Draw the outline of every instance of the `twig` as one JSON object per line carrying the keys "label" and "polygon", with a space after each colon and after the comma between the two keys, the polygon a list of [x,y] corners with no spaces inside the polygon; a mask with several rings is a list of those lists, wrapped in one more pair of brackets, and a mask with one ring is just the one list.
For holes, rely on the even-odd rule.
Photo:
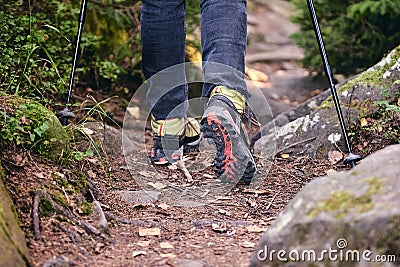
{"label": "twig", "polygon": [[192,183],[193,181],[192,175],[190,173],[186,167],[185,164],[184,160],[179,160],[176,164],[177,167],[181,170],[182,170],[183,173],[186,178],[188,183]]}
{"label": "twig", "polygon": [[66,198],[68,203],[70,204],[70,201],[68,196],[65,190],[64,186],[61,187],[64,194]]}
{"label": "twig", "polygon": [[276,192],[267,206],[265,210],[269,210],[273,203],[276,197],[279,193],[278,191],[277,194]]}
{"label": "twig", "polygon": [[206,219],[201,219],[192,223],[195,227],[206,226],[210,226],[213,224],[220,224],[222,223],[228,225],[237,225],[235,226],[244,225],[253,225],[253,223],[248,221],[236,221],[230,220],[222,221],[218,221]]}
{"label": "twig", "polygon": [[86,251],[83,250],[80,246],[78,242],[75,237],[76,235],[69,230],[65,228],[59,224],[58,225],[58,226],[61,230],[67,234],[67,235],[71,240],[79,251],[81,253],[86,257],[88,257],[89,256]]}

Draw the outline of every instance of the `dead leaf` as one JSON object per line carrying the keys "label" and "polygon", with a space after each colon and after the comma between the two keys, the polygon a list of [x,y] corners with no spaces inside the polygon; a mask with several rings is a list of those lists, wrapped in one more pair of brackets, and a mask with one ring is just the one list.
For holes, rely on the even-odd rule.
{"label": "dead leaf", "polygon": [[253,248],[256,244],[253,242],[248,241],[244,241],[241,245],[242,247],[249,248]]}
{"label": "dead leaf", "polygon": [[160,228],[140,228],[139,231],[139,236],[143,237],[144,236],[158,236],[162,233],[161,232]]}
{"label": "dead leaf", "polygon": [[170,249],[174,248],[174,246],[168,242],[161,242],[160,244],[160,248],[165,249]]}
{"label": "dead leaf", "polygon": [[284,159],[286,159],[290,157],[290,155],[288,154],[281,154],[280,157]]}
{"label": "dead leaf", "polygon": [[170,207],[171,206],[165,203],[161,203],[157,205],[158,207],[164,210],[168,210]]}
{"label": "dead leaf", "polygon": [[368,122],[366,118],[362,118],[361,117],[360,122],[361,127],[364,127],[368,125]]}
{"label": "dead leaf", "polygon": [[266,231],[266,228],[255,226],[257,225],[252,225],[254,226],[249,226],[245,228],[249,231],[247,232],[253,232],[257,233]]}
{"label": "dead leaf", "polygon": [[137,173],[145,177],[152,177],[155,176],[151,173],[147,171],[140,171]]}
{"label": "dead leaf", "polygon": [[44,179],[45,177],[44,173],[43,172],[39,172],[37,173],[33,173],[34,176],[40,179]]}
{"label": "dead leaf", "polygon": [[342,161],[343,156],[341,152],[337,151],[329,151],[328,154],[328,158],[331,163],[334,164],[338,163],[341,159]]}
{"label": "dead leaf", "polygon": [[103,243],[97,243],[95,247],[95,253],[99,254],[101,249],[101,248],[105,247],[105,244]]}
{"label": "dead leaf", "polygon": [[218,212],[218,213],[223,214],[229,216],[231,215],[231,213],[223,209],[219,209]]}
{"label": "dead leaf", "polygon": [[135,119],[139,119],[140,117],[140,108],[138,107],[127,107],[127,110],[130,115]]}
{"label": "dead leaf", "polygon": [[328,169],[327,171],[326,169],[326,174],[329,175],[334,174],[332,173],[337,173],[337,171],[333,169]]}
{"label": "dead leaf", "polygon": [[256,201],[252,199],[249,199],[245,202],[251,207],[256,207],[257,206],[257,202]]}
{"label": "dead leaf", "polygon": [[167,187],[166,185],[160,182],[152,183],[154,182],[151,182],[147,183],[147,184],[158,190],[161,190]]}
{"label": "dead leaf", "polygon": [[222,233],[227,231],[227,229],[226,224],[218,225],[220,224],[214,223],[212,225],[212,230],[216,232]]}
{"label": "dead leaf", "polygon": [[174,258],[177,256],[175,254],[171,253],[168,253],[164,254],[160,254],[160,257],[165,258]]}
{"label": "dead leaf", "polygon": [[242,192],[247,193],[257,194],[258,195],[271,194],[271,191],[267,190],[260,190],[248,188],[244,188]]}
{"label": "dead leaf", "polygon": [[86,158],[86,160],[87,160],[94,165],[98,165],[99,163],[99,161],[97,157],[92,157],[94,158]]}
{"label": "dead leaf", "polygon": [[204,177],[208,179],[215,179],[215,176],[208,174],[203,174],[203,178]]}
{"label": "dead leaf", "polygon": [[246,67],[245,73],[249,76],[250,80],[254,81],[265,82],[269,80],[269,77],[264,73],[260,71],[250,68]]}
{"label": "dead leaf", "polygon": [[150,240],[144,241],[141,240],[137,242],[137,245],[141,247],[148,247],[150,245],[151,241]]}
{"label": "dead leaf", "polygon": [[172,165],[168,165],[168,169],[173,170],[177,170],[178,168],[179,167],[175,164],[170,164]]}
{"label": "dead leaf", "polygon": [[93,133],[94,135],[94,131],[88,128],[84,127],[83,127],[79,129],[82,133],[88,136],[92,135]]}
{"label": "dead leaf", "polygon": [[28,158],[26,154],[24,153],[20,153],[22,154],[17,154],[14,159],[15,165],[22,167],[23,166],[27,163],[29,159]]}
{"label": "dead leaf", "polygon": [[147,254],[146,251],[133,251],[132,253],[132,257],[136,257],[142,255],[146,255]]}

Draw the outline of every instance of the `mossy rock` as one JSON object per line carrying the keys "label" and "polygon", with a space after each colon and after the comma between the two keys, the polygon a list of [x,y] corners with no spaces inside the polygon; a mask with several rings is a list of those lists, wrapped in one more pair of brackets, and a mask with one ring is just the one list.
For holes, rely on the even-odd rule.
{"label": "mossy rock", "polygon": [[[331,93],[329,89],[303,103],[294,109],[279,115],[272,121],[263,126],[255,141],[254,148],[255,153],[268,156],[278,151],[286,151],[289,146],[293,155],[307,155],[318,158],[327,158],[329,152],[337,150],[338,145],[342,151],[347,151],[342,131],[339,125],[338,115],[333,103]],[[373,117],[378,114],[383,122],[393,119],[389,115],[385,115],[383,107],[377,103],[391,103],[392,107],[398,109],[397,99],[400,92],[400,46],[391,52],[377,64],[366,71],[337,86],[337,92],[346,128],[350,134],[354,134],[349,131],[350,127],[358,125],[361,118]]]}
{"label": "mossy rock", "polygon": [[[254,267],[267,266],[309,266],[310,262],[302,261],[278,261],[276,253],[271,260],[262,253],[267,247],[269,252],[283,250],[287,251],[286,258],[290,259],[288,254],[293,251],[302,252],[312,251],[320,259],[312,262],[317,266],[376,266],[370,264],[369,259],[378,259],[381,255],[385,256],[393,265],[386,266],[398,266],[400,258],[400,201],[400,145],[392,145],[371,155],[350,171],[340,172],[313,180],[301,190],[278,217],[274,224],[270,226],[261,238],[258,246],[253,254],[250,266]],[[322,252],[330,248],[346,255],[357,251],[360,260],[333,260]],[[363,259],[362,254],[367,251],[372,253]]]}
{"label": "mossy rock", "polygon": [[0,262],[0,266],[29,266],[30,261],[28,251],[24,234],[21,229],[19,225],[17,215],[13,204],[3,183],[3,170],[0,161],[0,177],[1,175],[0,184],[0,249],[1,253]]}
{"label": "mossy rock", "polygon": [[0,96],[0,113],[5,119],[0,122],[0,140],[2,144],[7,144],[14,143],[24,148],[33,150],[40,155],[52,160],[58,160],[61,155],[68,153],[70,145],[71,133],[64,127],[63,127],[54,113],[36,101],[13,95],[8,96]]}

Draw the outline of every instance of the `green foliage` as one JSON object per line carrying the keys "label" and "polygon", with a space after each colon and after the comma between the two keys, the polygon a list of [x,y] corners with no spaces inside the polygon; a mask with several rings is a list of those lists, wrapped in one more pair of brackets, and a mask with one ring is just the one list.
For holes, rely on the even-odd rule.
{"label": "green foliage", "polygon": [[[400,6],[398,0],[347,0],[343,1],[333,0],[315,0],[314,3],[320,26],[330,63],[333,68],[335,73],[348,75],[356,73],[374,64],[387,52],[397,46],[400,42],[400,31],[397,29],[400,24]],[[304,66],[320,71],[322,70],[322,63],[314,33],[310,16],[307,6],[307,1],[303,0],[291,0],[298,10],[298,14],[292,17],[292,21],[300,26],[300,31],[296,33],[292,36],[296,43],[304,49],[305,56],[302,62]]]}
{"label": "green foliage", "polygon": [[200,0],[187,0],[186,3],[186,22],[185,20],[186,28],[186,33],[188,37],[187,40],[187,44],[192,46],[198,50],[196,51],[201,51],[200,38],[198,34],[200,26]]}
{"label": "green foliage", "polygon": [[[79,15],[80,1],[39,1],[29,2],[0,0],[1,9],[0,14],[0,50],[3,54],[0,58],[0,93],[5,94],[14,94],[37,99],[42,102],[59,98],[66,93],[70,75]],[[114,4],[122,1],[101,1],[97,3],[89,3],[87,18],[92,18],[92,22],[96,25],[100,25],[104,28],[108,27],[108,34],[103,30],[95,31],[90,25],[91,20],[87,19],[82,36],[76,79],[84,80],[91,86],[109,85],[114,82],[131,68],[138,68],[139,59],[132,60],[132,64],[122,64],[140,50],[138,34],[138,21],[133,21],[124,13],[119,11],[125,9],[136,15],[139,7],[135,6],[131,10],[126,6],[119,5],[113,9]],[[96,9],[102,12],[95,13]],[[136,47],[134,52],[131,47]]]}
{"label": "green foliage", "polygon": [[8,97],[4,96],[0,98],[0,152],[6,145],[10,146],[15,145],[25,149],[31,150],[36,152],[51,159],[56,159],[62,151],[67,152],[68,149],[69,137],[65,129],[63,128],[54,114],[36,101],[26,100],[20,97]]}

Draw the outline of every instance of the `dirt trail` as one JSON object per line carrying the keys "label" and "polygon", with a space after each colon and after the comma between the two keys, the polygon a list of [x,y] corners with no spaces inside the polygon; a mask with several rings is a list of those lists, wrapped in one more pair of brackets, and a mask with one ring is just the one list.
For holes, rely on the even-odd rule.
{"label": "dirt trail", "polygon": [[268,80],[255,83],[263,92],[271,107],[272,111],[275,116],[294,107],[321,92],[328,87],[328,85],[325,78],[308,72],[296,62],[303,57],[303,53],[302,49],[296,46],[290,38],[291,34],[298,30],[298,26],[290,22],[290,16],[295,14],[290,2],[281,0],[257,0],[249,2],[248,15],[248,35],[249,42],[246,59],[247,66],[256,70],[260,71],[268,76]]}
{"label": "dirt trail", "polygon": [[[54,184],[54,174],[61,175],[67,179],[72,171],[61,167],[49,166],[33,156],[22,165],[15,164],[22,155],[9,155],[5,167],[10,181],[8,187],[17,203],[17,207],[23,228],[27,234],[29,248],[35,266],[41,266],[46,262],[62,266],[248,266],[250,256],[261,234],[274,220],[278,214],[304,185],[312,179],[326,174],[326,169],[339,169],[343,166],[333,166],[327,161],[316,161],[306,157],[297,158],[284,156],[280,156],[270,161],[258,157],[257,161],[261,183],[259,188],[255,191],[238,186],[212,204],[199,207],[177,207],[161,200],[149,202],[129,172],[119,144],[120,132],[107,137],[107,142],[113,145],[106,171],[98,158],[92,157],[84,159],[80,168],[90,180],[94,196],[100,203],[109,225],[109,233],[89,234],[77,223],[72,223],[61,214],[51,213],[41,217],[41,239],[35,240],[32,233],[32,220],[30,212],[26,207],[33,204],[29,189],[34,191],[40,181],[41,186]],[[269,101],[275,115],[298,104],[324,88],[296,64],[295,60],[301,57],[301,50],[294,45],[287,36],[297,28],[288,22],[288,17],[284,11],[287,1],[269,0],[249,1],[249,45],[247,57],[247,63],[250,68],[261,71],[267,75],[260,78],[257,83]],[[194,182],[187,184],[183,172],[165,167],[158,169],[159,174],[171,183],[189,187],[202,185],[215,177],[211,166],[206,166],[203,170],[192,172]],[[79,218],[99,228],[96,212],[89,216],[82,211],[78,211]],[[81,202],[85,199],[92,199],[86,195],[70,195],[67,190],[64,194],[70,203]],[[147,176],[146,169],[138,163],[132,165],[137,176]],[[133,160],[141,161],[133,152]]]}

